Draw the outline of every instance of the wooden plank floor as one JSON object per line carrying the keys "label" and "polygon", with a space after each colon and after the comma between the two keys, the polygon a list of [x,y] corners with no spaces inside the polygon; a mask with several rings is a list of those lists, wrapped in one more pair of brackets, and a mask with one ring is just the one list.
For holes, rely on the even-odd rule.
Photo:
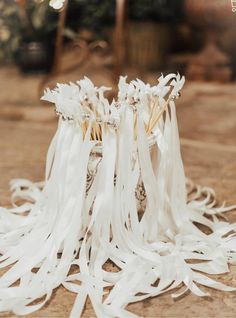
{"label": "wooden plank floor", "polygon": [[[229,203],[236,203],[236,85],[200,84],[189,83],[185,88],[181,98],[178,102],[178,115],[183,157],[187,176],[200,184],[213,187],[216,191],[220,200],[225,200]],[[20,107],[3,105],[0,109],[0,199],[1,205],[9,203],[8,183],[10,179],[19,177],[28,178],[35,181],[43,179],[44,171],[44,162],[48,144],[56,128],[56,123],[52,109],[44,106],[31,108],[27,107]],[[129,305],[129,309],[142,317],[172,318],[231,318],[236,317],[236,292],[224,293],[219,291],[209,290],[212,297],[200,298],[189,294],[175,302],[168,294],[135,304]],[[58,287],[49,303],[41,310],[27,317],[58,318],[68,317],[75,297],[73,293],[67,291],[62,287]],[[227,275],[217,277],[222,281],[236,286],[236,266],[231,266],[231,272]],[[95,317],[89,300],[82,317]],[[236,211],[228,214],[230,220],[236,221]],[[12,318],[16,316],[4,313],[0,317]]]}

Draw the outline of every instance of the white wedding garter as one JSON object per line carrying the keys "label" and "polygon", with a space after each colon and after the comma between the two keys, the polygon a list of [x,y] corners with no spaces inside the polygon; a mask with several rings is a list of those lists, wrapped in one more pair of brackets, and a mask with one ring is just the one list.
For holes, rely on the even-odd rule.
{"label": "white wedding garter", "polygon": [[[128,304],[173,290],[172,297],[178,297],[188,290],[199,296],[207,296],[201,285],[225,291],[232,291],[236,289],[209,278],[207,274],[221,274],[229,271],[229,264],[236,261],[236,224],[229,224],[221,214],[236,207],[217,206],[213,189],[195,186],[190,180],[186,180],[181,156],[174,100],[184,84],[184,79],[173,73],[165,77],[161,76],[156,86],[152,87],[138,80],[127,83],[124,77],[120,79],[118,97],[110,103],[104,96],[106,87],[97,88],[86,78],[74,84],[58,84],[54,91],[47,90],[43,99],[55,103],[59,121],[58,128],[49,148],[46,163],[45,183],[36,184],[26,180],[17,179],[11,182],[13,209],[0,208],[0,267],[6,269],[0,280],[0,311],[11,311],[18,315],[24,315],[40,309],[50,298],[54,289],[60,285],[77,294],[70,317],[80,317],[88,296],[98,317],[138,317],[125,309]],[[18,205],[19,199],[23,205]]]}

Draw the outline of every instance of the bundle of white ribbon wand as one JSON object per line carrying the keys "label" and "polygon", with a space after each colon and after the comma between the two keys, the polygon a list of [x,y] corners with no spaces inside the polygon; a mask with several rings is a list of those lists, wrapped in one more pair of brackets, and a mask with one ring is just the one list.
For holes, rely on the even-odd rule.
{"label": "bundle of white ribbon wand", "polygon": [[127,305],[172,290],[172,297],[178,297],[188,290],[199,296],[207,296],[208,292],[201,285],[225,291],[236,290],[209,277],[208,274],[221,274],[229,271],[229,264],[236,262],[236,224],[229,224],[222,214],[236,207],[217,204],[213,189],[196,186],[185,177],[181,154],[175,107],[175,102],[184,83],[179,74],[170,74],[159,78],[156,86],[151,86],[138,79],[127,84],[125,76],[120,78],[117,98],[109,102],[106,96],[108,88],[104,87],[97,88],[87,77],[75,83],[60,84],[52,91],[46,90],[42,99],[54,103],[59,119],[58,127],[49,147],[46,163],[45,182],[36,184],[27,180],[18,179],[11,182],[13,208],[0,208],[0,268],[6,268],[0,279],[0,311],[11,311],[18,315],[25,315],[38,310],[49,301],[54,289],[61,285],[77,294],[71,313],[72,318],[81,317],[87,298],[90,299],[97,317],[138,317],[127,310]]}

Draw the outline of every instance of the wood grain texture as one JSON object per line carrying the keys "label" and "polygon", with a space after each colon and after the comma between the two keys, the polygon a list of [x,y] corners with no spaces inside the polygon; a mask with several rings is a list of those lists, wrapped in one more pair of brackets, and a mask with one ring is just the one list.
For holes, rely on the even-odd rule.
{"label": "wood grain texture", "polygon": [[[187,175],[199,184],[213,187],[216,191],[220,200],[225,200],[229,203],[236,203],[236,102],[236,85],[228,85],[208,84],[206,85],[189,83],[185,88],[182,96],[178,103],[178,115],[180,134],[182,138],[182,153]],[[51,108],[37,107],[31,108],[23,107],[16,110],[22,115],[15,119],[16,106],[12,105],[11,107],[0,107],[0,147],[1,151],[0,160],[0,205],[9,204],[9,198],[8,183],[10,179],[19,177],[26,178],[36,181],[43,179],[44,174],[45,156],[49,142],[56,128],[56,122]],[[128,305],[130,310],[142,317],[173,318],[231,318],[236,317],[236,292],[226,293],[208,289],[212,297],[204,298],[199,298],[193,295],[189,294],[175,301],[167,294],[135,304]],[[63,318],[68,317],[75,297],[73,293],[67,291],[62,286],[54,291],[52,298],[43,309],[26,317],[35,318]],[[236,266],[231,266],[231,273],[218,277],[220,281],[236,286]],[[82,317],[86,318],[95,316],[89,301]],[[231,221],[236,221],[236,212],[232,212],[227,214]],[[9,318],[17,317],[9,313],[1,313],[0,317]]]}

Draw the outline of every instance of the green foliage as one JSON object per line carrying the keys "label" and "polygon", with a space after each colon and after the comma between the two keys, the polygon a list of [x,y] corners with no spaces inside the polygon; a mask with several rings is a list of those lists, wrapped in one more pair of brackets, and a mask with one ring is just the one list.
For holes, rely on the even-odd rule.
{"label": "green foliage", "polygon": [[[55,33],[58,17],[58,13],[48,6],[49,0],[44,1],[36,0],[26,0],[26,5],[25,12],[19,11],[19,6],[15,0],[0,0],[0,61],[4,58],[12,58],[17,51],[19,45],[22,41],[39,40],[44,40],[52,37]],[[69,0],[68,12],[66,22],[65,37],[71,40],[75,39],[78,35],[78,29],[90,29],[99,34],[105,25],[114,24],[115,20],[116,0]],[[183,0],[129,0],[127,10],[129,18],[137,20],[149,20],[169,22],[174,21],[181,16]]]}
{"label": "green foliage", "polygon": [[20,9],[18,4],[13,0],[1,0],[0,3],[0,61],[13,59],[22,41],[41,40],[47,40],[52,35],[56,28],[57,24],[58,14],[51,9],[48,5],[48,1],[40,2],[36,0],[27,0],[25,9]]}
{"label": "green foliage", "polygon": [[18,26],[19,26],[19,18],[17,10],[17,7],[14,2],[10,0],[11,1],[9,1],[4,0],[0,2],[0,61],[7,56],[7,57],[11,58],[13,54],[16,50],[19,44],[20,38],[20,34]]}
{"label": "green foliage", "polygon": [[79,27],[80,28],[86,28],[98,31],[100,29],[104,26],[108,24],[114,24],[115,18],[115,10],[116,0],[70,0],[68,10],[67,26],[68,26],[74,29]]}
{"label": "green foliage", "polygon": [[[116,0],[70,0],[69,3],[67,25],[73,29],[78,28],[87,28],[98,31],[108,24],[114,24],[115,20]],[[159,22],[174,22],[182,18],[183,10],[183,0],[127,0],[127,11],[129,19],[134,20],[153,20]]]}
{"label": "green foliage", "polygon": [[183,0],[129,0],[129,15],[131,19],[144,20],[154,20],[160,22],[172,22],[177,20],[181,18],[183,13]]}

